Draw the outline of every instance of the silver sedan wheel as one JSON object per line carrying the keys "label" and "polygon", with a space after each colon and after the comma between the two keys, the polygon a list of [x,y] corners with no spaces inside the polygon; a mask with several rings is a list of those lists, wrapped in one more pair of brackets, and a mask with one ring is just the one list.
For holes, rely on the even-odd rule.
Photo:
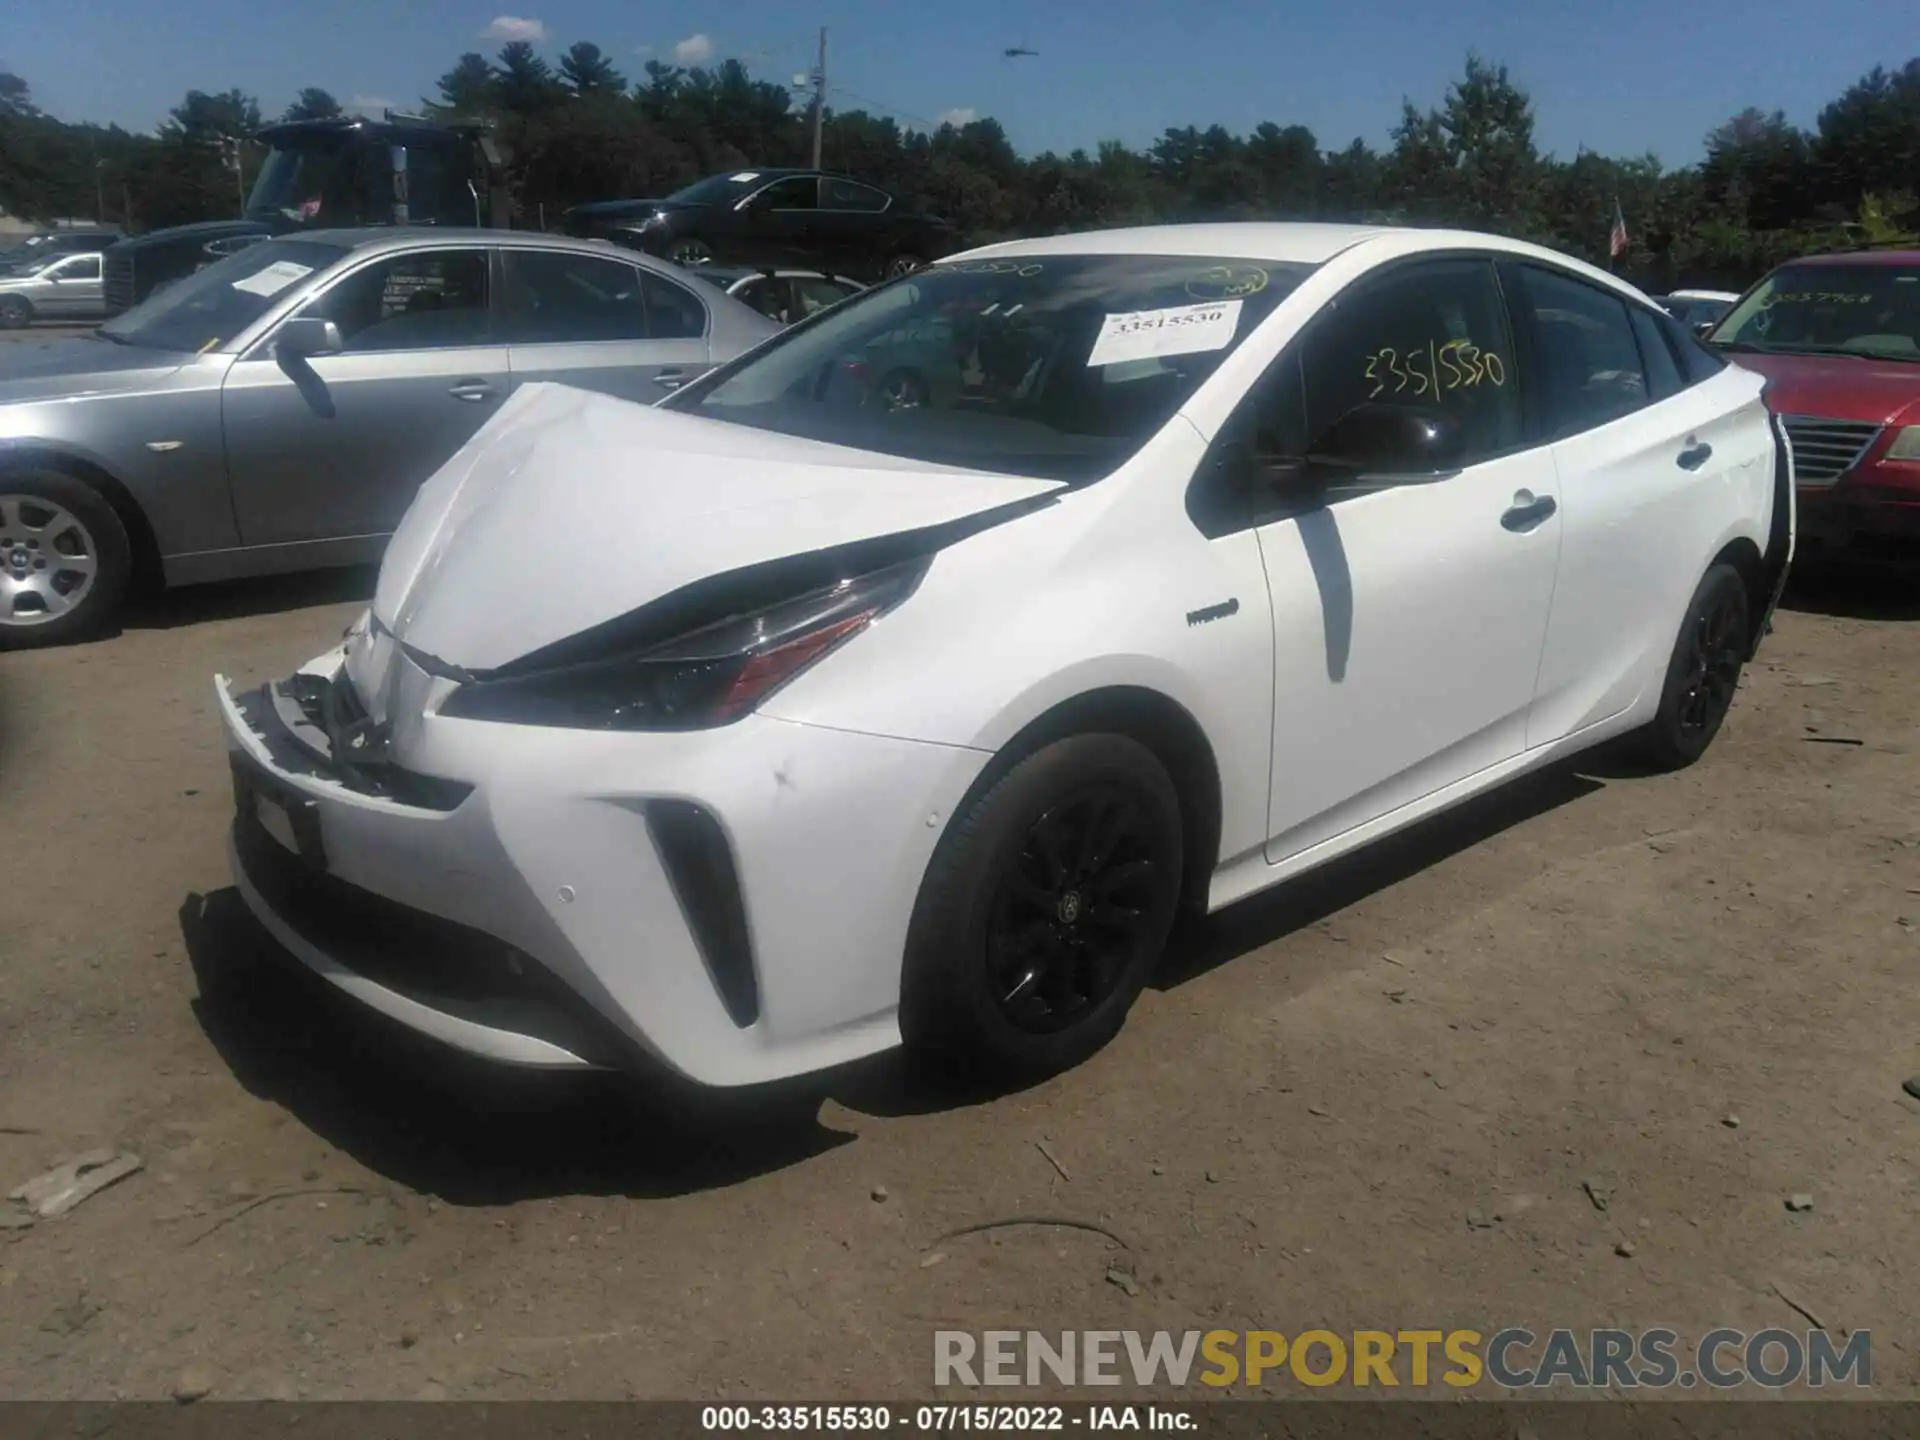
{"label": "silver sedan wheel", "polygon": [[99,552],[94,538],[80,519],[60,505],[40,497],[0,492],[0,627],[24,628],[43,624],[68,614],[84,602],[94,588],[99,566]]}

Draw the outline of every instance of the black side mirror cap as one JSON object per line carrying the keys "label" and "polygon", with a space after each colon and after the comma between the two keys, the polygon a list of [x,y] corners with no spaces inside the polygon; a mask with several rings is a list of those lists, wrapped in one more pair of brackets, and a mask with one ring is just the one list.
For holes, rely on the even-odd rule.
{"label": "black side mirror cap", "polygon": [[1417,407],[1364,402],[1337,418],[1308,449],[1307,467],[1315,477],[1333,485],[1356,483],[1403,484],[1437,481],[1453,475],[1466,465],[1466,436],[1457,418],[1436,407]]}

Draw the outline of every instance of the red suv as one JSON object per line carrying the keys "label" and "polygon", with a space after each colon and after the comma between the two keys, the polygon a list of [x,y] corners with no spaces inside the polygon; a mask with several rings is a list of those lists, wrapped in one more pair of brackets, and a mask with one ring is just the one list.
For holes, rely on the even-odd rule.
{"label": "red suv", "polygon": [[1782,419],[1792,443],[1797,496],[1799,546],[1884,558],[1920,558],[1920,250],[1879,250],[1807,257],[1778,267],[1743,297],[1706,336],[1712,346],[1770,379],[1767,402]]}

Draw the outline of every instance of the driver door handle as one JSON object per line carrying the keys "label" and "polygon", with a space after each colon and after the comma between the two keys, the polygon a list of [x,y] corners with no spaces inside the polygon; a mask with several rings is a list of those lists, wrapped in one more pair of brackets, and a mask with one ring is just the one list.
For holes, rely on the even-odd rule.
{"label": "driver door handle", "polygon": [[1535,497],[1529,492],[1524,490],[1517,493],[1510,508],[1503,513],[1501,520],[1502,526],[1513,533],[1526,533],[1538,527],[1556,512],[1558,503],[1550,496]]}
{"label": "driver door handle", "polygon": [[1701,442],[1689,446],[1676,457],[1676,462],[1681,468],[1691,471],[1699,469],[1713,454],[1711,444]]}
{"label": "driver door handle", "polygon": [[448,394],[454,398],[469,403],[479,403],[491,398],[495,393],[494,386],[478,377],[460,380],[450,388]]}
{"label": "driver door handle", "polygon": [[687,370],[675,367],[658,371],[653,377],[655,384],[667,390],[677,389],[688,380]]}

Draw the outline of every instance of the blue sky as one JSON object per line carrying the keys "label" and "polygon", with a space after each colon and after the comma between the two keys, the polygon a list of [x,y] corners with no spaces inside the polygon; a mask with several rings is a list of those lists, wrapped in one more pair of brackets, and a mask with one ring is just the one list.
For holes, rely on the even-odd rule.
{"label": "blue sky", "polygon": [[[1620,155],[1652,150],[1670,165],[1697,159],[1704,132],[1747,104],[1784,109],[1793,121],[1810,125],[1822,105],[1875,63],[1900,63],[1915,47],[1912,0],[1385,0],[1232,3],[1228,0],[1059,0],[1048,8],[1009,0],[815,0],[811,7],[757,0],[658,6],[643,0],[298,0],[90,0],[4,0],[0,68],[21,74],[50,113],[151,129],[187,89],[245,88],[276,114],[302,85],[322,85],[344,102],[416,104],[462,50],[496,51],[502,35],[526,34],[553,55],[578,38],[596,41],[631,73],[649,58],[742,56],[757,74],[786,81],[810,63],[814,26],[829,26],[829,78],[837,107],[881,109],[922,125],[949,114],[997,116],[1022,153],[1096,145],[1104,137],[1142,145],[1170,125],[1220,123],[1241,132],[1266,119],[1309,125],[1328,149],[1360,136],[1382,144],[1404,97],[1436,103],[1472,48],[1507,64],[1534,97],[1540,146],[1567,156],[1582,146]],[[1011,61],[1000,52],[1018,44],[1041,54]]]}

